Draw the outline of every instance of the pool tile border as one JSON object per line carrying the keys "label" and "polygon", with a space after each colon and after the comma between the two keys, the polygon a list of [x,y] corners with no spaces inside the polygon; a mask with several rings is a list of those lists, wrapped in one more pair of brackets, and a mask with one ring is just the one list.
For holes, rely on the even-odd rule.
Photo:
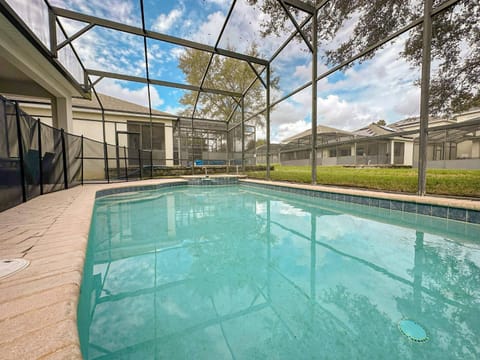
{"label": "pool tile border", "polygon": [[324,199],[375,207],[420,215],[424,215],[467,223],[476,224],[480,224],[480,212],[479,210],[449,206],[432,204],[415,201],[410,201],[395,199],[390,200],[383,198],[366,195],[361,195],[330,192],[313,188],[309,189],[300,188],[296,186],[287,186],[290,184],[281,184],[240,180],[241,186],[249,186],[259,188],[264,188],[288,193],[301,195]]}

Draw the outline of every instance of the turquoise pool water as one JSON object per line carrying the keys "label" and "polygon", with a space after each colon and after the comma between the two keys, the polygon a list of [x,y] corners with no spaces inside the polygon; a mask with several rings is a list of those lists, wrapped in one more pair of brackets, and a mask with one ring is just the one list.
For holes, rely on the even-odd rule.
{"label": "turquoise pool water", "polygon": [[[449,226],[431,217],[276,192],[245,186],[184,187],[109,196],[97,200],[91,229],[78,314],[82,353],[86,359],[420,359],[480,359],[480,255],[479,226],[450,221]],[[408,318],[422,327],[411,330],[429,339],[418,343],[405,335],[399,324]]]}

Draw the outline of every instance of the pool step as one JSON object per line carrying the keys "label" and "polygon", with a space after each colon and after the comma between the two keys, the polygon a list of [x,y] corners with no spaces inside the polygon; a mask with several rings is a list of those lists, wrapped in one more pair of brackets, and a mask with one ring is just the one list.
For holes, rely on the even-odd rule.
{"label": "pool step", "polygon": [[182,178],[188,181],[188,185],[199,185],[203,186],[220,185],[227,185],[238,184],[239,176],[187,176]]}

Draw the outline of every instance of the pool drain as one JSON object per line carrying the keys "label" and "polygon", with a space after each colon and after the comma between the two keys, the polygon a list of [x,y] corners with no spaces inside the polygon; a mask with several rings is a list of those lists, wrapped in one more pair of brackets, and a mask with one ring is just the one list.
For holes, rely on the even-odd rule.
{"label": "pool drain", "polygon": [[408,319],[404,319],[398,322],[398,327],[402,334],[409,338],[411,340],[415,342],[427,342],[428,338],[427,334],[424,328],[414,321]]}
{"label": "pool drain", "polygon": [[22,270],[28,266],[29,265],[29,261],[25,259],[21,259],[17,258],[18,259],[0,259],[0,280],[16,273]]}

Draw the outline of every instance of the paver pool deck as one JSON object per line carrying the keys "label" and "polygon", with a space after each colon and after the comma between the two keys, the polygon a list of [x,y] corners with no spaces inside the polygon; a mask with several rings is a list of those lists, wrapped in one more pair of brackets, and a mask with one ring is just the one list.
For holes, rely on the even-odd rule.
{"label": "paver pool deck", "polygon": [[[13,208],[0,213],[0,259],[13,258],[23,258],[29,260],[30,264],[27,268],[0,281],[0,359],[81,359],[77,326],[77,305],[83,269],[89,229],[96,192],[103,189],[174,182],[181,179],[166,179],[110,184],[90,184],[41,196]],[[425,197],[319,186],[259,181],[254,182],[283,185],[297,188],[312,189],[355,195],[360,195],[480,210],[480,201],[433,197]]]}

